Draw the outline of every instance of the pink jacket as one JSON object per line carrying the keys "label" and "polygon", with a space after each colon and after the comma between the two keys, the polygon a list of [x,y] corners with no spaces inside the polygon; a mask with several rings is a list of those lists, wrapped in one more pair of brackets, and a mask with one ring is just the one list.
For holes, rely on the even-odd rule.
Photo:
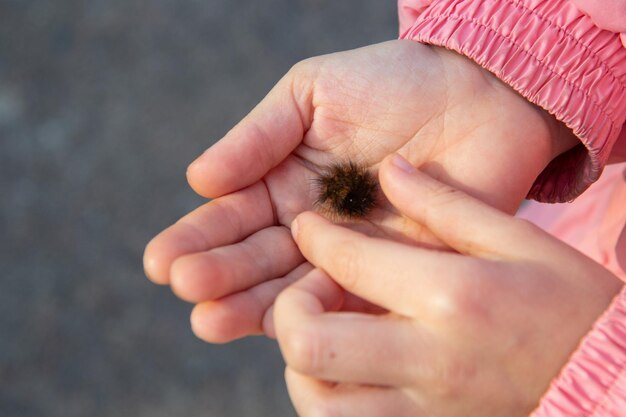
{"label": "pink jacket", "polygon": [[[543,202],[567,202],[583,194],[571,204],[561,205],[533,204],[522,214],[585,253],[626,281],[626,163],[609,167],[600,180],[586,192],[581,194],[599,178],[606,163],[626,161],[626,0],[399,0],[400,37],[449,48],[467,56],[495,74],[529,100],[547,110],[572,129],[581,141],[580,145],[553,160],[538,178],[529,193],[529,197]],[[539,404],[532,417],[607,417],[626,416],[626,290],[623,290],[585,338]]]}

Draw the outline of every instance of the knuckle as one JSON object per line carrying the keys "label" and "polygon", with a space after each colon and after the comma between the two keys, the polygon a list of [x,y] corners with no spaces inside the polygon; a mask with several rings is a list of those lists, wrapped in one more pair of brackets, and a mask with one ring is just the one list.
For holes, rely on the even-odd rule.
{"label": "knuckle", "polygon": [[362,254],[361,247],[353,240],[344,240],[346,241],[341,241],[334,247],[333,251],[330,255],[335,267],[334,269],[337,274],[337,278],[341,280],[341,285],[349,289],[355,288],[359,281],[364,265],[365,260]]}
{"label": "knuckle", "polygon": [[524,246],[516,245],[517,242],[534,242],[537,244],[545,240],[545,232],[540,227],[528,220],[516,217],[512,217],[501,230],[502,233],[507,236],[508,244],[508,248],[516,250],[516,255],[519,256],[523,255],[529,249],[536,247],[535,245],[529,246]]}
{"label": "knuckle", "polygon": [[260,164],[265,166],[272,164],[275,159],[275,150],[272,143],[274,139],[270,133],[267,127],[256,121],[250,121],[247,125],[248,133],[251,137],[255,137],[260,146],[249,147],[249,151],[255,153],[255,160],[259,161]]}
{"label": "knuckle", "polygon": [[449,288],[442,288],[435,291],[429,301],[430,312],[433,319],[438,323],[443,323],[454,320],[461,315],[458,295],[458,291],[453,291]]}
{"label": "knuckle", "polygon": [[291,86],[291,90],[295,100],[298,104],[303,104],[311,99],[312,90],[315,82],[318,78],[320,73],[320,68],[324,61],[321,57],[311,57],[298,62],[291,67],[284,78],[284,82]]}
{"label": "knuckle", "polygon": [[467,195],[461,191],[442,183],[439,184],[433,185],[432,184],[429,192],[428,204],[424,205],[424,211],[425,223],[428,225],[433,223],[433,220],[437,219],[440,215],[441,209],[451,206],[462,200],[467,199]]}
{"label": "knuckle", "polygon": [[192,311],[190,319],[191,327],[192,331],[196,337],[209,343],[218,344],[227,343],[239,337],[229,320],[224,319],[224,317],[217,314],[212,316],[211,311],[207,311],[202,305],[197,305]]}
{"label": "knuckle", "polygon": [[522,218],[514,217],[512,219],[511,226],[512,228],[511,233],[514,233],[515,236],[527,237],[534,236],[538,234],[542,233],[540,227],[528,220]]}
{"label": "knuckle", "polygon": [[436,210],[438,206],[445,206],[455,202],[461,199],[467,198],[467,195],[463,192],[447,185],[442,183],[436,184],[438,185],[433,185],[430,192],[432,201],[435,204],[429,204],[429,206],[433,206],[433,209]]}
{"label": "knuckle", "polygon": [[295,370],[301,373],[312,375],[316,375],[323,371],[326,362],[324,357],[323,348],[319,335],[309,329],[298,328],[292,330],[283,336],[282,344],[282,349],[287,363]]}
{"label": "knuckle", "polygon": [[463,279],[456,280],[453,285],[448,285],[436,290],[430,300],[430,310],[433,320],[439,325],[443,325],[447,327],[461,323],[469,322],[482,308],[484,297],[481,281],[472,277],[463,277]]}
{"label": "knuckle", "polygon": [[436,398],[451,400],[461,397],[463,392],[473,379],[476,372],[476,368],[464,362],[449,358],[435,370],[432,380],[429,384],[429,390]]}
{"label": "knuckle", "polygon": [[288,74],[295,75],[307,74],[315,68],[317,67],[319,58],[315,57],[311,57],[302,60],[296,63],[292,66],[288,72]]}

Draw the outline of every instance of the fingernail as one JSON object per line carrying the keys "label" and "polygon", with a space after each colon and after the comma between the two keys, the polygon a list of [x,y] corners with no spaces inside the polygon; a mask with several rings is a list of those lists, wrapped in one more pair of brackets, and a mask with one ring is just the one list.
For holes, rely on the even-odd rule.
{"label": "fingernail", "polygon": [[416,173],[416,168],[409,163],[411,162],[408,161],[400,155],[398,154],[394,154],[391,161],[394,166],[398,168],[407,173],[412,174]]}
{"label": "fingernail", "polygon": [[294,240],[297,240],[298,227],[298,223],[297,218],[293,220],[290,227],[291,229],[291,233]]}

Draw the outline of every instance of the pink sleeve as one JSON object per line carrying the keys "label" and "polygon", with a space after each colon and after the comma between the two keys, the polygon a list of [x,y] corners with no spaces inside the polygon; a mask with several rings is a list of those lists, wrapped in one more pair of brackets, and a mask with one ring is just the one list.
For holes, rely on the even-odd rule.
{"label": "pink sleeve", "polygon": [[399,0],[402,38],[442,46],[468,56],[503,80],[530,101],[546,109],[569,127],[581,140],[582,144],[554,159],[539,176],[529,193],[529,197],[543,202],[559,202],[570,201],[580,194],[599,177],[626,120],[626,48],[622,47],[618,34],[600,29],[569,0]]}
{"label": "pink sleeve", "polygon": [[[552,384],[532,417],[557,417],[574,416],[597,417],[626,416],[626,290],[623,289],[606,312],[598,320]],[[517,216],[528,220],[596,261],[626,283],[626,185],[626,163],[607,166],[601,178],[571,204],[552,205],[530,202],[518,212]]]}
{"label": "pink sleeve", "polygon": [[537,408],[530,417],[624,417],[626,413],[626,290],[622,290],[608,310],[596,323],[592,331],[588,334],[561,373],[554,381]]}
{"label": "pink sleeve", "polygon": [[401,37],[410,27],[416,20],[418,15],[429,6],[432,2],[432,0],[398,0],[399,28],[399,32]]}
{"label": "pink sleeve", "polygon": [[620,37],[625,48],[626,46],[626,0],[572,0],[580,10],[590,17],[595,24],[599,27],[613,32],[620,33]]}

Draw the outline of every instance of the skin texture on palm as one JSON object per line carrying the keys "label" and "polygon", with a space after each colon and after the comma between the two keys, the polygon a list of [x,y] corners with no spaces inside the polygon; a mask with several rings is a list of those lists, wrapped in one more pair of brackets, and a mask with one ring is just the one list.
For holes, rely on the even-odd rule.
{"label": "skin texture on palm", "polygon": [[[250,114],[188,167],[187,178],[197,193],[213,199],[159,234],[147,246],[144,256],[145,273],[156,283],[169,284],[180,298],[198,304],[192,314],[192,326],[198,337],[211,342],[224,342],[262,331],[272,304],[279,291],[302,276],[309,269],[289,234],[289,224],[301,212],[313,209],[317,196],[312,185],[328,164],[351,159],[376,175],[380,161],[396,151],[437,179],[456,187],[510,214],[516,210],[535,178],[553,157],[577,143],[565,128],[474,63],[450,51],[406,41],[392,41],[355,50],[313,58],[300,63],[287,73]],[[440,245],[439,241],[426,229],[400,215],[388,202],[383,201],[366,219],[350,226],[367,234],[405,242]],[[354,308],[365,308],[356,298]]]}

